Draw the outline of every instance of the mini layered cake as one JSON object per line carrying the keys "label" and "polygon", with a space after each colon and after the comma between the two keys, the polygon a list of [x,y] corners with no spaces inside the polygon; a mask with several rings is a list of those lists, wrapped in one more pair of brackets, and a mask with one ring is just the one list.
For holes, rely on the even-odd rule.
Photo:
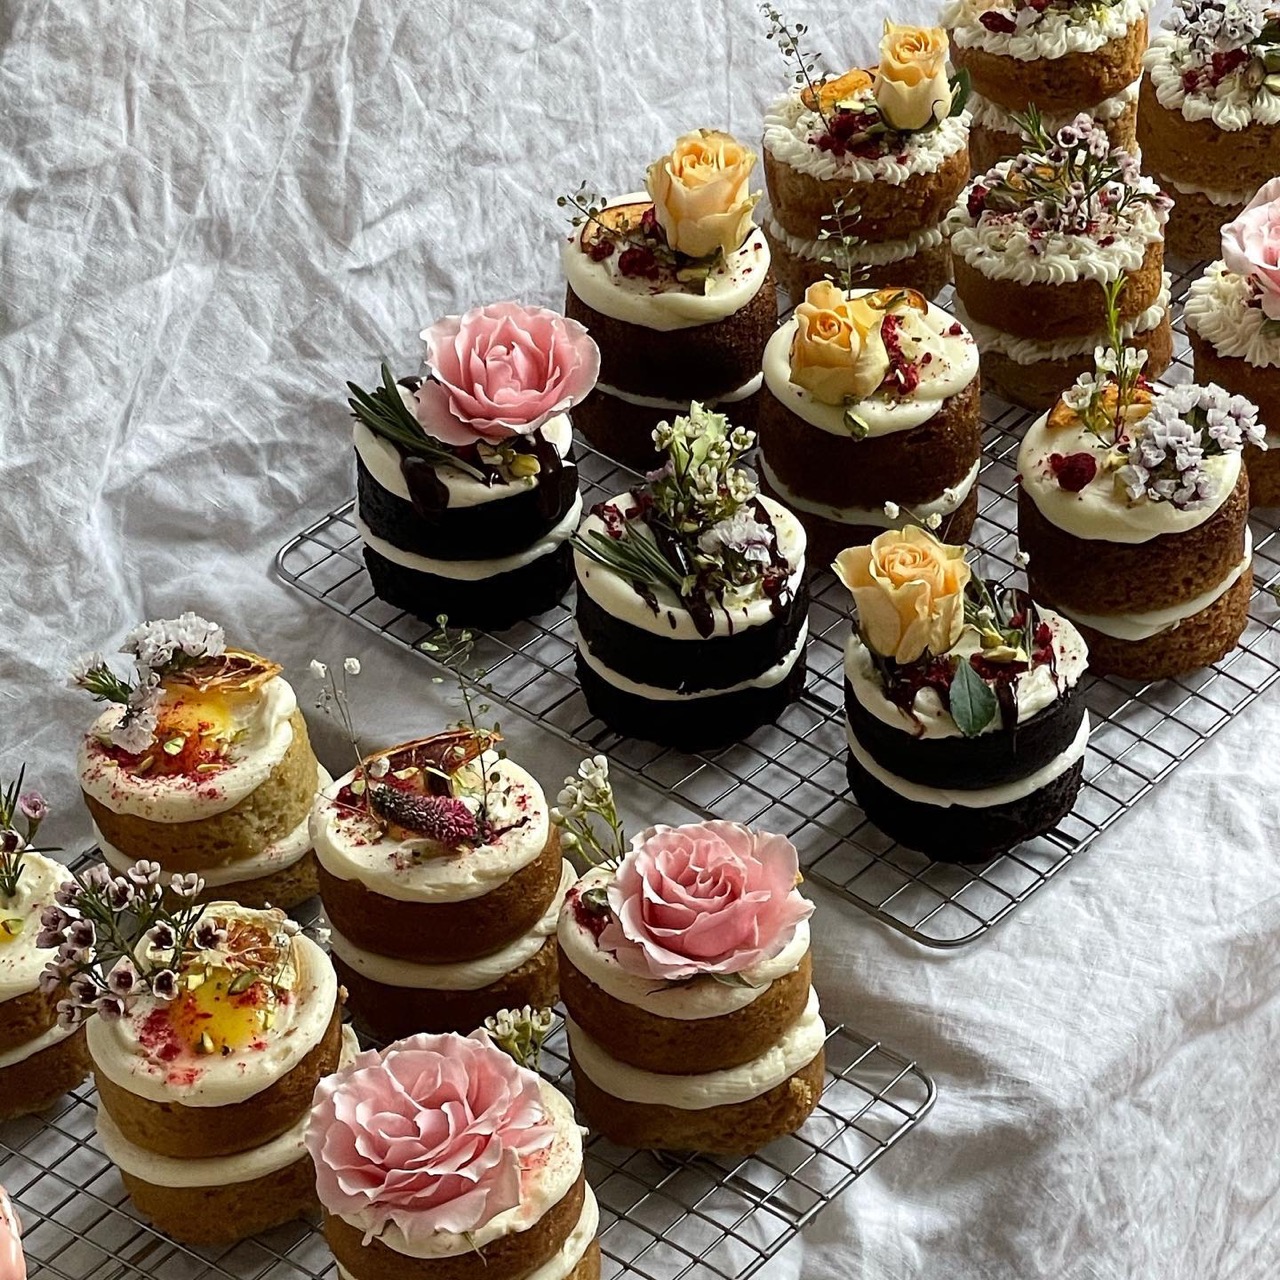
{"label": "mini layered cake", "polygon": [[1222,230],[1222,259],[1211,263],[1186,293],[1183,320],[1192,347],[1196,382],[1215,383],[1257,405],[1269,447],[1265,451],[1246,441],[1244,453],[1252,506],[1280,507],[1280,449],[1275,448],[1280,431],[1280,254],[1280,179],[1274,179],[1259,191],[1242,214]]}
{"label": "mini layered cake", "polygon": [[140,858],[157,863],[166,874],[200,873],[213,894],[249,905],[292,907],[316,893],[315,864],[307,834],[307,816],[317,788],[326,777],[316,761],[293,689],[281,675],[281,666],[248,651],[226,648],[222,629],[188,612],[179,619],[147,623],[130,634],[122,651],[134,655],[135,671],[127,681],[116,676],[97,654],[82,660],[71,682],[110,704],[83,738],[78,757],[79,780],[98,842],[109,865],[121,873]]}
{"label": "mini layered cake", "polygon": [[948,43],[944,30],[886,24],[878,67],[813,84],[804,68],[799,85],[767,111],[764,122],[765,174],[771,209],[766,225],[779,282],[794,301],[812,284],[828,275],[835,257],[869,286],[909,286],[931,299],[947,284],[950,269],[942,222],[969,176],[969,117],[964,111],[965,92],[948,79]]}
{"label": "mini layered cake", "polygon": [[689,750],[741,739],[782,712],[804,690],[808,592],[804,583],[805,533],[798,519],[773,499],[758,494],[753,477],[737,464],[754,443],[754,435],[695,405],[690,415],[655,430],[654,441],[667,460],[645,485],[594,507],[575,539],[577,672],[590,711],[617,732]]}
{"label": "mini layered cake", "polygon": [[[302,1138],[317,1081],[338,1067],[344,1048],[340,990],[328,957],[279,911],[254,911],[229,903],[190,906],[196,885],[174,885],[181,907],[166,910],[154,867],[142,863],[114,881],[103,867],[84,874],[69,896],[59,931],[63,939],[51,974],[70,978],[69,1018],[91,1016],[85,1029],[99,1097],[97,1141],[116,1166],[135,1205],[158,1229],[187,1244],[229,1244],[303,1215],[315,1209],[314,1172]],[[98,932],[98,952],[91,965],[78,954],[84,929]],[[354,1038],[346,1032],[345,1051],[354,1052]]]}
{"label": "mini layered cake", "polygon": [[1217,257],[1221,226],[1238,216],[1257,190],[1280,171],[1280,80],[1277,76],[1280,24],[1276,11],[1262,3],[1233,4],[1225,9],[1220,0],[1176,0],[1161,32],[1146,53],[1137,133],[1145,166],[1175,198],[1167,234],[1169,251],[1194,261]]}
{"label": "mini layered cake", "polygon": [[600,1210],[583,1171],[583,1137],[569,1100],[478,1032],[467,1038],[455,1034],[419,1035],[358,1056],[352,1064],[318,1086],[307,1134],[324,1212],[324,1234],[345,1280],[599,1280],[601,1261],[596,1236]]}
{"label": "mini layered cake", "polygon": [[68,878],[67,868],[30,847],[47,808],[37,792],[22,793],[22,775],[0,794],[0,1121],[42,1110],[86,1079],[90,1070],[84,1032],[58,1019],[58,1001],[67,994],[60,980],[43,981],[42,974],[57,949],[40,943],[43,912],[55,905],[57,893]]}
{"label": "mini layered cake", "polygon": [[316,801],[310,824],[320,863],[321,894],[330,925],[333,959],[357,1020],[383,1041],[415,1031],[471,1031],[501,1008],[553,1005],[557,990],[555,922],[574,871],[561,857],[558,831],[551,827],[544,793],[527,771],[494,751],[495,737],[459,729],[389,749],[327,788]]}
{"label": "mini layered cake", "polygon": [[1172,358],[1168,281],[1163,271],[1163,233],[1170,202],[1150,179],[1142,177],[1134,157],[1112,147],[1104,131],[1084,115],[1050,137],[1034,109],[1024,120],[1029,140],[1026,151],[975,179],[949,218],[958,316],[971,330],[981,350],[984,384],[1018,405],[1046,409],[1075,377],[1091,369],[1094,349],[1109,338],[1109,297],[1119,291],[1118,332],[1127,346],[1144,349],[1152,378],[1162,373]]}
{"label": "mini layered cake", "polygon": [[833,568],[853,596],[856,625],[844,652],[850,788],[868,818],[896,841],[944,862],[982,863],[1055,826],[1072,810],[1081,782],[1090,723],[1077,687],[1086,667],[1087,651],[1077,628],[1059,614],[1037,607],[1026,593],[973,579],[963,548],[939,543],[922,529],[879,535],[870,545],[844,550]]}
{"label": "mini layered cake", "polygon": [[1216,386],[1185,385],[1153,391],[1113,348],[1105,364],[1120,372],[1081,377],[1052,410],[1029,427],[1019,454],[1019,541],[1030,559],[1028,574],[1032,596],[1071,618],[1087,641],[1093,671],[1146,681],[1181,675],[1216,661],[1235,647],[1246,624],[1252,587],[1248,476],[1242,464],[1243,444],[1266,445],[1254,406]]}
{"label": "mini layered cake", "polygon": [[453,625],[502,628],[553,607],[572,581],[567,540],[581,517],[577,470],[571,459],[571,426],[566,412],[589,395],[599,369],[599,352],[581,325],[553,312],[504,301],[443,319],[424,331],[426,376],[395,381],[384,364],[382,386],[371,395],[350,383],[357,465],[357,525],[374,591],[380,598],[425,620],[447,615]]}
{"label": "mini layered cake", "polygon": [[725,409],[737,421],[753,426],[763,348],[776,323],[777,305],[768,244],[752,218],[756,201],[747,186],[757,157],[726,133],[703,129],[679,138],[672,152],[649,165],[645,191],[605,200],[578,193],[559,202],[573,208],[574,231],[562,248],[567,314],[587,327],[601,350],[600,381],[575,418],[587,440],[609,456],[642,471],[653,464],[652,433],[658,422],[688,411],[692,402]]}
{"label": "mini layered cake", "polygon": [[808,919],[813,907],[798,892],[797,852],[787,839],[721,821],[680,827],[655,826],[639,834],[616,870],[602,867],[590,871],[570,892],[559,925],[562,984],[577,1105],[592,1129],[625,1146],[727,1154],[748,1153],[800,1128],[821,1099],[825,1032],[811,980]]}
{"label": "mini layered cake", "polygon": [[1001,159],[1021,152],[1023,144],[1018,117],[1033,103],[1042,114],[1047,130],[1053,134],[1084,112],[1105,129],[1113,146],[1133,153],[1142,58],[1147,45],[1149,0],[1105,0],[1095,4],[1078,0],[946,0],[941,22],[949,31],[955,64],[969,73],[973,89],[968,106],[973,118],[969,147],[974,173],[983,173]]}
{"label": "mini layered cake", "polygon": [[967,539],[977,512],[981,439],[979,357],[975,342],[960,324],[912,290],[849,291],[822,281],[810,287],[794,315],[771,339],[764,362],[767,396],[761,408],[759,466],[762,490],[796,512],[808,534],[810,563],[826,564],[845,546],[868,540],[881,530],[913,523],[939,528],[956,542]]}

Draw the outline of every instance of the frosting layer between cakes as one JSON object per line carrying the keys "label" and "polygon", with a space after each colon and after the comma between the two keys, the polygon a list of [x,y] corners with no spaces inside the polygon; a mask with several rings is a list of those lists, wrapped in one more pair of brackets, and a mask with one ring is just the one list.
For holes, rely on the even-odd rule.
{"label": "frosting layer between cakes", "polygon": [[60,1043],[74,1032],[55,1025],[40,1035],[20,1044],[9,1050],[0,1052],[0,1070],[16,1065],[42,1051]]}

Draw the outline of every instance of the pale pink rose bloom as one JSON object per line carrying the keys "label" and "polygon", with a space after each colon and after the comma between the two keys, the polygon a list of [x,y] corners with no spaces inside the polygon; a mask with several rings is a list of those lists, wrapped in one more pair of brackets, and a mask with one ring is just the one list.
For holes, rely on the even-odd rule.
{"label": "pale pink rose bloom", "polygon": [[24,1253],[21,1243],[21,1226],[16,1212],[4,1188],[0,1186],[0,1280],[26,1280],[27,1271]]}
{"label": "pale pink rose bloom", "polygon": [[553,311],[503,301],[474,309],[461,316],[447,316],[423,331],[428,375],[416,394],[417,418],[425,433],[449,445],[468,446],[482,440],[493,443],[515,436],[531,435],[553,417],[581,402],[592,391],[599,373],[600,353],[584,326]]}
{"label": "pale pink rose bloom", "polygon": [[1251,278],[1260,286],[1262,309],[1268,318],[1280,321],[1280,176],[1267,182],[1236,219],[1222,228],[1221,244],[1224,261],[1228,269],[1237,274]]}
{"label": "pale pink rose bloom", "polygon": [[637,835],[606,894],[614,916],[600,934],[600,947],[613,952],[624,969],[637,975],[665,980],[677,980],[704,974],[737,974],[777,954],[792,938],[797,925],[811,914],[814,906],[797,892],[798,857],[789,840],[721,820],[676,827],[657,825]]}
{"label": "pale pink rose bloom", "polygon": [[469,1036],[421,1034],[357,1056],[349,1066],[318,1082],[305,1141],[316,1168],[319,1198],[326,1209],[364,1230],[366,1242],[394,1223],[410,1244],[425,1240],[436,1232],[472,1232],[521,1202],[521,1165],[552,1142],[555,1127],[548,1122],[538,1077],[494,1046],[484,1031]]}

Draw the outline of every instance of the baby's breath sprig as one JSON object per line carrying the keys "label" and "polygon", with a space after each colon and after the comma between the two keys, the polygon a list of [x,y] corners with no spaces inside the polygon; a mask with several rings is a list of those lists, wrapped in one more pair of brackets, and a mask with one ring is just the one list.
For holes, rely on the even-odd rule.
{"label": "baby's breath sprig", "polygon": [[806,50],[802,45],[808,36],[808,25],[799,23],[788,25],[776,7],[769,3],[762,3],[761,10],[769,24],[766,39],[774,42],[786,61],[795,64],[794,79],[796,84],[805,86],[817,112],[829,127],[830,122],[823,106],[820,91],[828,76],[819,70],[820,55]]}
{"label": "baby's breath sprig", "polygon": [[822,216],[818,239],[832,252],[822,254],[822,261],[834,269],[835,275],[828,271],[828,275],[846,294],[865,283],[869,268],[858,260],[858,249],[866,242],[850,229],[860,211],[859,206],[847,207],[845,197],[840,197],[834,203],[830,212]]}
{"label": "baby's breath sprig", "polygon": [[607,205],[607,200],[589,187],[585,179],[580,182],[576,191],[556,197],[556,206],[562,209],[573,209],[568,219],[573,227],[580,228],[586,223],[594,224],[600,235],[615,244],[629,244],[629,237],[626,231],[602,220],[601,215]]}
{"label": "baby's breath sprig", "polygon": [[535,1009],[528,1005],[518,1009],[502,1009],[484,1020],[483,1026],[497,1045],[520,1065],[534,1071],[540,1070],[541,1050],[551,1031],[554,1021],[553,1011],[548,1008]]}
{"label": "baby's breath sprig", "polygon": [[581,761],[576,774],[567,777],[551,812],[551,822],[562,830],[561,842],[567,850],[580,852],[591,865],[615,869],[626,853],[626,838],[609,777],[609,766],[605,755],[596,755]]}
{"label": "baby's breath sprig", "polygon": [[347,677],[357,677],[361,671],[361,663],[356,657],[346,657],[338,671],[331,670],[329,665],[316,659],[311,660],[309,670],[320,686],[315,703],[317,710],[337,721],[356,759],[356,781],[367,781],[363,754],[360,747],[351,709]]}

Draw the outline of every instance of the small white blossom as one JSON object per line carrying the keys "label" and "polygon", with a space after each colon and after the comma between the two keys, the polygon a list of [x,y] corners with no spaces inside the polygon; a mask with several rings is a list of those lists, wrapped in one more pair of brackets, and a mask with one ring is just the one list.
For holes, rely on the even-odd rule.
{"label": "small white blossom", "polygon": [[316,680],[321,681],[326,680],[328,673],[327,665],[314,658],[309,665],[309,670],[311,674]]}
{"label": "small white blossom", "polygon": [[886,517],[891,520],[895,520],[899,518],[900,512],[900,508],[897,503],[890,501],[885,501],[883,510]]}
{"label": "small white blossom", "polygon": [[347,657],[344,661],[344,670],[346,674],[354,676],[359,675],[361,670],[361,663],[356,657]]}

